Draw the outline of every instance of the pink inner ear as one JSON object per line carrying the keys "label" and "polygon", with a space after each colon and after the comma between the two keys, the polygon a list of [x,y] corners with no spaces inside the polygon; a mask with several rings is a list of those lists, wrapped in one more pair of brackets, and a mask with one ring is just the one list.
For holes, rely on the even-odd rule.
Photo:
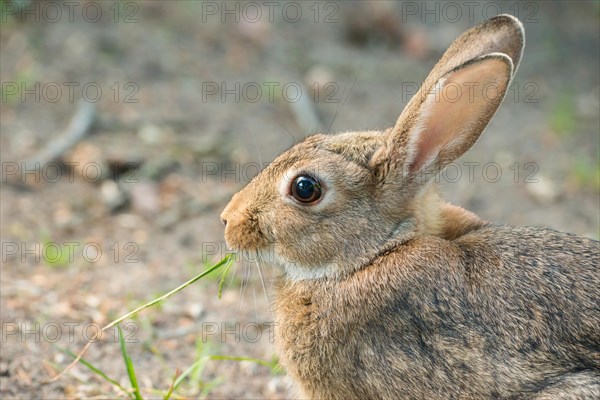
{"label": "pink inner ear", "polygon": [[423,127],[416,146],[416,156],[411,164],[410,173],[420,170],[419,169],[425,164],[437,157],[440,150],[452,140],[457,135],[461,132],[456,132],[449,126],[457,126],[456,120],[464,117],[466,112],[458,109],[448,102],[447,104],[440,104],[436,105],[435,110],[436,116]]}
{"label": "pink inner ear", "polygon": [[409,169],[410,173],[414,173],[425,167],[429,167],[434,163],[439,163],[435,170],[443,168],[446,164],[462,155],[477,139],[491,118],[501,101],[510,77],[510,66],[502,59],[491,58],[486,60],[468,65],[450,74],[444,79],[442,88],[436,92],[432,91],[422,105],[420,115],[411,134],[416,135],[414,139],[415,146],[414,153]]}

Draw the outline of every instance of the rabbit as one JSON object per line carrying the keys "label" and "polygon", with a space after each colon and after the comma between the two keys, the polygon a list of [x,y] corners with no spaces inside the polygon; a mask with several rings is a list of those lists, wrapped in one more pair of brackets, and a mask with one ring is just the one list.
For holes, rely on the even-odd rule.
{"label": "rabbit", "polygon": [[[281,364],[293,380],[299,398],[323,399],[600,399],[600,308],[599,241],[543,228],[505,226],[488,222],[464,209],[441,200],[433,178],[474,144],[501,103],[521,59],[525,38],[522,24],[516,17],[500,14],[465,32],[450,46],[403,111],[394,126],[386,130],[311,135],[279,156],[234,196],[221,214],[228,248],[253,254],[279,271],[274,281],[275,344]],[[457,100],[456,88],[464,89]]]}

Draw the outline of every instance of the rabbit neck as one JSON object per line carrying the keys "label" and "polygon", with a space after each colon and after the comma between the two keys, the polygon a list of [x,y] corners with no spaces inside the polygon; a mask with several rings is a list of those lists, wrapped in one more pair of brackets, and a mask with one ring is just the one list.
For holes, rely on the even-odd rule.
{"label": "rabbit neck", "polygon": [[413,210],[415,217],[416,228],[414,237],[435,236],[447,240],[454,240],[473,230],[486,225],[485,221],[475,214],[461,207],[445,202],[440,196],[436,184],[430,183],[415,198]]}
{"label": "rabbit neck", "polygon": [[431,182],[423,188],[415,198],[413,202],[413,211],[415,219],[415,237],[430,236],[436,236],[441,237],[444,230],[444,223],[441,212],[443,203],[439,195],[438,188],[434,183]]}

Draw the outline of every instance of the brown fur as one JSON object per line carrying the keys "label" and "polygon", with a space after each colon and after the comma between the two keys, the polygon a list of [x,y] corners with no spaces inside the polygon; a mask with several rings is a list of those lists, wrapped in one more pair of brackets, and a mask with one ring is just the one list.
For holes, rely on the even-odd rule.
{"label": "brown fur", "polygon": [[[253,252],[280,269],[275,298],[276,345],[283,365],[297,385],[300,397],[318,399],[583,399],[600,398],[600,371],[599,242],[546,229],[508,227],[489,224],[470,212],[441,200],[431,178],[474,144],[498,108],[519,63],[524,42],[522,26],[514,17],[498,16],[466,32],[449,48],[393,127],[383,132],[373,131],[311,136],[281,155],[233,198],[221,216],[226,223],[225,238],[231,248]],[[298,174],[310,174],[322,183],[323,197],[310,206],[293,200],[288,187]],[[480,91],[454,101],[435,96],[452,83],[460,83],[496,84],[501,95],[489,100]]]}
{"label": "brown fur", "polygon": [[[278,348],[283,366],[294,379],[301,383],[303,397],[348,399],[353,398],[423,399],[474,398],[523,398],[543,391],[562,379],[574,381],[597,376],[600,368],[598,322],[600,318],[598,304],[590,294],[599,290],[597,242],[542,229],[487,226],[475,230],[454,241],[449,241],[428,237],[407,242],[342,281],[326,280],[291,282],[283,280],[278,281],[276,303]],[[586,390],[589,396],[599,387],[597,382]],[[518,247],[524,243],[533,247],[525,249]],[[564,248],[566,240],[569,244],[569,254]]]}

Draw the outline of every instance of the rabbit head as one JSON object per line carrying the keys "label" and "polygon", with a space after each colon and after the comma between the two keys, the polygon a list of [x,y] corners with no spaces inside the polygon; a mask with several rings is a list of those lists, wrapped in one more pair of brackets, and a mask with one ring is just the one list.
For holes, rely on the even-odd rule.
{"label": "rabbit head", "polygon": [[264,260],[282,267],[286,275],[292,280],[339,276],[350,273],[399,243],[418,235],[437,235],[443,228],[443,221],[440,217],[440,202],[431,184],[432,178],[451,162],[459,157],[474,144],[500,105],[520,60],[524,43],[522,24],[513,17],[501,14],[462,34],[448,49],[403,111],[394,126],[384,131],[349,132],[333,135],[318,134],[307,138],[279,156],[232,199],[221,215],[225,225],[225,239],[230,248],[252,252]]}

